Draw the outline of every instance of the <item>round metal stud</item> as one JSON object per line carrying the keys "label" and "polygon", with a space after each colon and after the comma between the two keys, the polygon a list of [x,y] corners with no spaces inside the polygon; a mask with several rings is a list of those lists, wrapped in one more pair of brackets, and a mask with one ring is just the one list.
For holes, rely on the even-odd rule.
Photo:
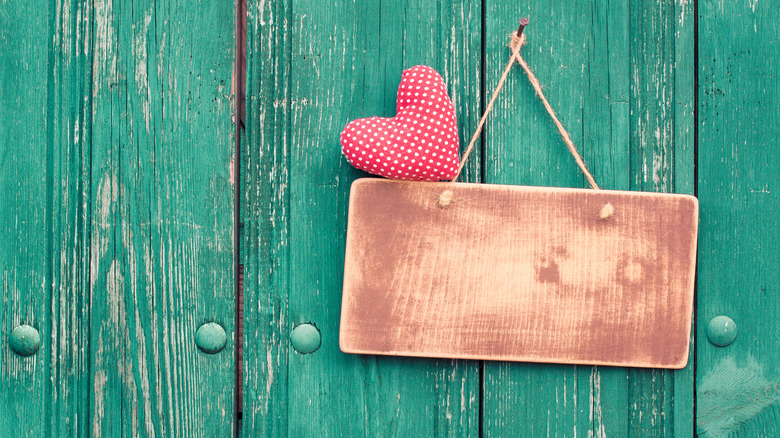
{"label": "round metal stud", "polygon": [[19,325],[12,330],[9,337],[9,345],[12,351],[21,356],[29,356],[35,353],[39,349],[40,343],[40,335],[38,330],[28,325]]}
{"label": "round metal stud", "polygon": [[226,344],[226,332],[222,326],[213,322],[209,322],[200,326],[196,332],[195,339],[196,344],[201,351],[208,354],[216,354],[223,350]]}
{"label": "round metal stud", "polygon": [[727,316],[720,315],[712,319],[708,325],[707,332],[708,337],[711,343],[720,347],[724,347],[732,343],[735,339],[737,335],[737,327],[734,321]]}
{"label": "round metal stud", "polygon": [[290,336],[290,341],[297,352],[304,354],[312,353],[320,347],[321,341],[320,331],[312,324],[308,323],[304,323],[294,328]]}

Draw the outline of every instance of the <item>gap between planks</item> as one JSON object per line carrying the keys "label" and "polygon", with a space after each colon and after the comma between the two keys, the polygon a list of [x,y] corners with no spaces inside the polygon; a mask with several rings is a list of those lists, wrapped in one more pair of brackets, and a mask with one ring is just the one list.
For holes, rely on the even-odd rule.
{"label": "gap between planks", "polygon": [[240,242],[242,224],[240,215],[241,175],[240,169],[241,145],[241,132],[244,127],[245,115],[246,59],[246,19],[247,15],[246,0],[236,0],[235,25],[235,36],[236,42],[234,68],[234,82],[235,110],[234,114],[235,136],[235,145],[233,166],[234,188],[234,246],[235,324],[235,339],[234,424],[233,436],[240,436],[243,414],[243,300],[244,266],[240,262],[241,247]]}

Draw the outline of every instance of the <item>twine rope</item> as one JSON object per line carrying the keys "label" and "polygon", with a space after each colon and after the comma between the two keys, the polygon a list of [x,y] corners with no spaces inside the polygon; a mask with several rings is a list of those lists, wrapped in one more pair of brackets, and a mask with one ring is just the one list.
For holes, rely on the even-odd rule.
{"label": "twine rope", "polygon": [[[491,111],[498,94],[502,88],[510,71],[516,60],[524,70],[537,95],[541,100],[546,110],[553,120],[563,140],[591,187],[596,190],[600,189],[578,152],[570,136],[561,123],[545,96],[538,79],[520,54],[520,50],[526,41],[524,34],[518,35],[513,32],[510,44],[512,55],[493,93],[489,102],[463,157],[460,162],[457,172],[451,181],[455,182],[460,174],[483,128],[488,115]],[[439,206],[446,207],[451,199],[451,194],[445,204],[444,199],[440,199]],[[607,217],[611,216],[610,212]]]}
{"label": "twine rope", "polygon": [[451,181],[455,182],[460,174],[468,158],[474,147],[475,142],[481,133],[487,118],[492,109],[496,99],[506,80],[515,60],[520,57],[519,53],[522,46],[525,42],[525,38],[523,34],[519,39],[520,43],[513,47],[512,57],[506,66],[498,83],[492,94],[491,98],[486,108],[472,137],[465,153],[459,164],[458,169],[454,177]]}
{"label": "twine rope", "polygon": [[[600,189],[590,172],[588,170],[583,160],[577,150],[569,134],[565,129],[543,93],[540,83],[524,59],[518,54],[512,59],[516,59],[525,72],[537,95],[541,100],[546,110],[553,120],[558,130],[570,152],[592,188],[596,190]],[[514,34],[510,45],[520,47],[524,44],[525,34],[518,38]]]}

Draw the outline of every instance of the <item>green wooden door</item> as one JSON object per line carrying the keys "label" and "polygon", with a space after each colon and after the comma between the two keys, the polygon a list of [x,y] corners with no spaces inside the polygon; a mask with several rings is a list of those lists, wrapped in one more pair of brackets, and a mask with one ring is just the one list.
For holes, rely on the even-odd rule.
{"label": "green wooden door", "polygon": [[[646,1],[532,1],[519,5],[496,1],[249,1],[244,5],[224,2],[110,1],[7,2],[0,4],[0,261],[3,293],[0,302],[0,436],[406,436],[780,436],[780,334],[780,235],[780,167],[773,161],[780,150],[780,33],[773,19],[780,2]],[[524,54],[600,185],[609,189],[690,193],[700,198],[697,304],[689,365],[680,371],[359,356],[339,352],[338,334],[349,184],[364,174],[350,167],[340,153],[337,135],[352,118],[392,115],[401,70],[427,63],[443,74],[457,111],[461,145],[465,146],[508,57],[507,38],[521,16],[531,17]],[[511,73],[462,179],[472,182],[571,187],[587,186],[521,71]],[[733,344],[719,348],[707,340],[708,322],[720,314],[734,319],[739,333]],[[212,355],[201,351],[195,341],[198,328],[212,321],[227,331],[226,348]],[[322,344],[313,354],[301,354],[290,345],[290,331],[305,322],[317,326]],[[15,327],[28,324],[40,333],[40,349],[25,358],[10,349]],[[246,25],[245,63],[237,51]],[[238,92],[245,73],[246,101]]]}

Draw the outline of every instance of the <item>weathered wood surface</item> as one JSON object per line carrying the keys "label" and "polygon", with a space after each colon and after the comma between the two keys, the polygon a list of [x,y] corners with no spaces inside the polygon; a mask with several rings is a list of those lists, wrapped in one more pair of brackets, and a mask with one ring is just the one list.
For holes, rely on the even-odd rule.
{"label": "weathered wood surface", "polygon": [[[442,73],[457,111],[462,145],[478,119],[480,100],[480,3],[471,1],[371,2],[325,3],[313,0],[270,2],[256,0],[248,2],[248,67],[246,136],[242,141],[242,208],[245,279],[244,379],[243,436],[477,436],[479,424],[479,366],[478,362],[345,355],[338,348],[338,338],[348,193],[352,180],[364,174],[350,167],[341,155],[338,137],[342,128],[352,119],[374,115],[393,116],[397,88],[403,68],[427,63]],[[321,331],[322,345],[313,354],[301,355],[290,346],[289,335],[294,326],[308,321]],[[477,159],[467,174],[480,175]]]}
{"label": "weathered wood surface", "polygon": [[[545,94],[584,157],[597,182],[606,189],[693,193],[693,170],[694,2],[668,2],[646,1],[621,2],[533,1],[520,6],[501,2],[487,2],[485,21],[485,84],[491,90],[508,58],[507,32],[516,27],[518,14],[531,17],[531,25],[525,29],[528,42],[522,53],[544,86]],[[484,363],[483,433],[485,437],[522,436],[687,436],[693,433],[693,361],[682,371],[497,363]],[[584,180],[527,80],[518,72],[512,73],[486,127],[484,177],[486,183],[574,187],[585,187]]]}
{"label": "weathered wood surface", "polygon": [[[351,185],[340,331],[340,349],[348,353],[666,368],[682,368],[687,365],[693,304],[698,204],[693,196],[683,195],[471,184],[413,183],[364,178]],[[445,189],[455,193],[450,205],[441,209],[438,199]],[[609,203],[615,210],[611,217],[600,218],[600,210]]]}
{"label": "weathered wood surface", "polygon": [[[89,143],[84,130],[91,115],[83,97],[89,95],[90,83],[84,72],[90,69],[90,54],[83,49],[90,41],[90,29],[86,22],[92,14],[90,8],[81,3],[54,2],[46,5],[8,0],[0,6],[0,141],[0,267],[2,271],[2,297],[0,301],[0,436],[84,436],[88,430],[89,344],[89,258],[88,205]],[[41,346],[37,353],[28,357],[19,357],[9,349],[8,336],[18,324],[30,324],[41,333]]]}
{"label": "weathered wood surface", "polygon": [[[606,188],[693,192],[693,63],[693,3],[588,4],[535,2],[524,12],[500,3],[455,5],[466,10],[455,17],[424,4],[311,5],[292,1],[272,3],[256,1],[249,5],[248,119],[241,180],[247,184],[243,203],[247,314],[244,424],[247,434],[319,433],[324,435],[402,432],[423,430],[432,416],[422,408],[425,420],[413,425],[410,405],[427,406],[405,395],[405,388],[424,388],[432,379],[442,386],[434,371],[423,379],[412,366],[435,367],[429,361],[364,357],[357,361],[335,353],[347,186],[357,175],[338,154],[337,134],[349,120],[370,115],[392,115],[397,79],[402,69],[425,61],[444,73],[457,107],[461,137],[472,133],[479,100],[497,82],[497,69],[507,60],[506,38],[523,12],[557,23],[528,29],[541,46],[525,54],[555,96],[554,104],[563,114],[597,177]],[[480,423],[485,436],[601,434],[628,436],[686,434],[693,431],[693,366],[677,371],[606,369],[570,366],[495,364],[484,367]],[[473,180],[519,184],[581,186],[583,181],[525,80],[517,74],[508,84],[486,134],[485,166],[475,154]],[[322,329],[323,347],[309,357],[296,354],[286,340],[295,323],[312,321]],[[467,379],[463,387],[471,416],[479,403],[475,381]],[[429,436],[455,433],[435,426]]]}
{"label": "weathered wood surface", "polygon": [[231,99],[231,82],[234,54],[233,4],[140,1],[96,3],[92,103],[92,182],[91,295],[92,313],[91,336],[91,428],[109,437],[117,434],[225,436],[231,432],[233,421],[233,341],[221,354],[205,355],[194,344],[195,332],[202,323],[216,321],[231,335],[234,323],[232,162],[234,150]]}
{"label": "weathered wood surface", "polygon": [[[780,31],[775,20],[780,2],[772,0],[760,2],[699,2],[699,122],[698,191],[702,206],[698,293],[697,431],[701,437],[780,437],[780,298],[780,235],[777,230],[780,214],[780,167],[778,163],[780,128],[780,46]],[[711,319],[720,315],[730,316],[737,324],[737,337],[731,345],[719,348],[708,341],[707,327]]]}
{"label": "weathered wood surface", "polygon": [[[483,104],[509,54],[505,38],[523,14],[532,18],[525,55],[602,187],[613,189],[693,193],[697,169],[702,216],[698,284],[697,352],[698,432],[704,436],[777,436],[777,356],[778,213],[777,118],[778,31],[771,18],[779,6],[776,0],[743,2],[531,2],[521,7],[503,2],[367,2],[323,4],[308,0],[253,1],[248,5],[249,23],[247,129],[242,153],[243,257],[247,270],[243,435],[378,435],[589,436],[686,436],[694,433],[694,368],[675,371],[348,356],[336,351],[348,184],[359,175],[338,154],[338,132],[351,118],[390,114],[401,69],[423,62],[442,72],[457,109],[462,142],[472,131]],[[55,1],[47,3],[10,0],[0,3],[0,182],[3,291],[0,309],[0,432],[11,436],[226,435],[232,422],[232,339],[223,354],[204,357],[193,344],[194,332],[202,321],[218,320],[233,334],[231,138],[230,84],[233,55],[233,4],[194,2]],[[467,170],[469,182],[581,187],[584,182],[521,73],[514,71]],[[316,323],[324,335],[321,350],[305,356],[292,351],[287,338],[294,324],[306,321]],[[8,333],[22,322],[41,330],[41,350],[22,359],[8,350]],[[706,341],[706,323],[719,313],[731,316],[741,328],[736,343],[720,349]],[[699,75],[699,158],[694,168],[694,78]],[[699,65],[695,65],[694,17],[699,16]]]}
{"label": "weathered wood surface", "polygon": [[[233,5],[202,2],[56,2],[49,4],[9,1],[0,5],[0,73],[5,81],[0,96],[0,146],[2,150],[2,238],[3,298],[0,305],[2,320],[2,403],[0,436],[227,436],[233,424],[233,341],[222,354],[208,356],[197,350],[193,337],[201,322],[218,321],[231,335],[234,321],[231,160],[234,152],[231,95],[233,57]],[[8,351],[7,335],[15,325],[26,322],[40,329],[43,344],[37,354],[23,359]]]}

